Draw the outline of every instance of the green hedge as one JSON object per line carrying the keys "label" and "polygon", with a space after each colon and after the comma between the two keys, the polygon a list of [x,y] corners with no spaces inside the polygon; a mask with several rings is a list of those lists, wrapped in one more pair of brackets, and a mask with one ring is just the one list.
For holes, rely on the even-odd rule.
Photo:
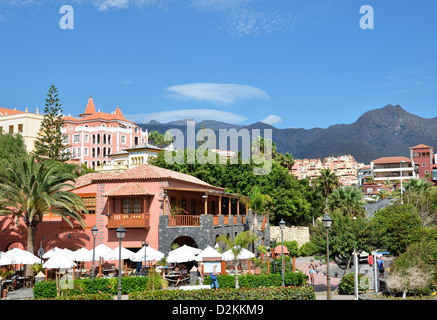
{"label": "green hedge", "polygon": [[287,287],[251,288],[234,289],[230,288],[215,290],[208,289],[194,290],[152,290],[140,292],[136,292],[129,294],[129,300],[316,300],[314,288],[310,286],[294,287]]}
{"label": "green hedge", "polygon": [[[238,276],[239,286],[241,288],[271,287],[282,286],[282,278],[281,274],[262,274],[260,275],[242,275]],[[308,276],[304,274],[300,271],[293,273],[292,272],[284,274],[285,286],[300,286],[307,283]],[[219,288],[235,288],[235,275],[219,275],[218,280]],[[206,275],[204,281],[204,285],[210,285],[211,281],[208,275]]]}
{"label": "green hedge", "polygon": [[[63,290],[63,295],[70,297],[83,294],[87,295],[103,293],[109,293],[114,296],[118,291],[118,278],[98,278],[94,280],[88,279],[74,279],[74,288],[65,290]],[[122,294],[128,294],[132,292],[145,290],[148,282],[148,277],[122,277],[121,280],[122,290]],[[35,299],[43,298],[56,298],[57,294],[56,285],[55,281],[49,281],[47,282],[42,282],[36,283],[33,289]]]}

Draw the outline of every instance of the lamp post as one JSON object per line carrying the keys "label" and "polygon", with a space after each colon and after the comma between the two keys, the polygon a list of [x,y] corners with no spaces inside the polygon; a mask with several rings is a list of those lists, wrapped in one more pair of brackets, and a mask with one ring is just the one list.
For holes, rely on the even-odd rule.
{"label": "lamp post", "polygon": [[281,235],[282,249],[281,247],[282,253],[282,261],[281,268],[282,282],[282,286],[285,286],[284,269],[285,264],[284,263],[284,259],[283,246],[284,248],[283,239],[283,231],[285,227],[285,222],[282,218],[280,222],[279,221],[279,226],[281,230]]}
{"label": "lamp post", "polygon": [[332,223],[332,219],[325,213],[324,217],[322,219],[322,223],[326,230],[326,239],[327,259],[327,285],[327,300],[331,300],[330,280],[329,265],[329,227],[330,229]]}
{"label": "lamp post", "polygon": [[147,263],[146,260],[147,262],[146,248],[148,247],[149,243],[148,241],[144,241],[142,244],[144,248],[144,257],[145,265],[144,276],[146,276],[146,271],[147,271],[146,267]]}
{"label": "lamp post", "polygon": [[91,276],[93,281],[95,277],[95,264],[94,266],[95,260],[95,241],[98,231],[98,229],[95,225],[91,230],[93,237],[93,252],[92,271]]}
{"label": "lamp post", "polygon": [[400,174],[401,180],[400,178],[401,182],[401,203],[403,206],[403,169],[402,171],[403,167],[403,163],[405,163],[405,161],[401,161],[400,164]]}
{"label": "lamp post", "polygon": [[118,300],[121,300],[121,289],[122,291],[121,282],[121,266],[122,268],[121,261],[121,249],[122,241],[124,238],[126,233],[126,229],[121,225],[120,226],[116,231],[116,235],[119,240],[119,264],[118,283]]}

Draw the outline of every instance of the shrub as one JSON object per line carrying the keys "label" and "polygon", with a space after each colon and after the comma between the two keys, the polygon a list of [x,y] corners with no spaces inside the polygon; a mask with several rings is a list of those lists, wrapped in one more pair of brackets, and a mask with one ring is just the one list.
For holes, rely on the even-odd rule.
{"label": "shrub", "polygon": [[[238,276],[239,284],[241,288],[271,287],[282,286],[282,278],[281,274],[278,273],[274,274],[248,275],[242,275]],[[285,273],[284,278],[286,286],[298,286],[302,285],[306,283],[308,277],[300,271],[294,272],[296,273],[291,272]],[[218,278],[219,288],[235,288],[235,275],[219,275]],[[206,285],[211,285],[211,280],[206,276],[204,283]]]}
{"label": "shrub", "polygon": [[299,252],[299,246],[297,242],[298,241],[284,241],[284,246],[288,249],[290,258],[291,257],[294,257],[292,256],[298,257],[300,253]]}
{"label": "shrub", "polygon": [[34,287],[33,288],[34,297],[35,299],[44,298],[56,298],[57,294],[56,282],[54,281],[49,281],[45,282],[41,282],[35,283]]}
{"label": "shrub", "polygon": [[[355,294],[355,289],[354,285],[355,281],[354,277],[354,273],[350,273],[348,274],[343,276],[338,286],[338,290],[339,294],[344,295],[351,295]],[[365,293],[368,289],[370,285],[370,280],[368,276],[359,273],[358,278],[358,289],[359,293]]]}
{"label": "shrub", "polygon": [[132,300],[316,300],[316,299],[313,287],[305,286],[300,287],[281,287],[259,288],[242,288],[238,289],[228,288],[216,290],[205,289],[197,290],[160,290],[137,292],[129,294],[129,299]]}
{"label": "shrub", "polygon": [[316,245],[312,242],[311,241],[303,244],[299,249],[300,256],[304,257],[311,256],[317,254],[317,249]]}

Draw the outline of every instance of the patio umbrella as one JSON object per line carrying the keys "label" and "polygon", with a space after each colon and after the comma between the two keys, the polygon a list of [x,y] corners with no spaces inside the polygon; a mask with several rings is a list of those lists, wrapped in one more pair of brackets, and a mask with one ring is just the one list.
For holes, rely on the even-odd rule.
{"label": "patio umbrella", "polygon": [[0,252],[0,266],[7,265],[11,265],[12,263],[12,261],[2,252]]}
{"label": "patio umbrella", "polygon": [[196,261],[203,261],[204,258],[209,258],[209,259],[213,258],[217,260],[215,261],[219,261],[223,260],[223,258],[222,254],[210,246],[207,246],[203,251],[196,256]]}
{"label": "patio umbrella", "polygon": [[[164,258],[165,254],[151,247],[147,247],[146,252],[146,261],[158,261]],[[145,257],[144,256],[144,247],[143,247],[138,251],[136,252],[134,256],[131,260],[135,262],[139,262],[144,261]]]}
{"label": "patio umbrella", "polygon": [[197,248],[192,247],[187,245],[183,245],[183,246],[173,250],[169,252],[169,255],[173,255],[172,254],[181,252],[196,255],[202,252],[202,250]]}
{"label": "patio umbrella", "polygon": [[18,248],[14,248],[6,252],[4,252],[4,255],[9,259],[13,261],[16,257],[26,251]]}
{"label": "patio umbrella", "polygon": [[[249,259],[255,257],[255,254],[246,249],[243,248],[239,255],[237,256],[237,260],[244,260]],[[225,252],[224,252],[222,256],[225,261],[230,261],[234,260],[234,255],[231,250],[232,249],[230,249]]]}
{"label": "patio umbrella", "polygon": [[[101,244],[96,247],[95,248],[95,257],[96,259],[103,258],[104,260],[104,257],[112,252],[112,248],[111,250],[107,245],[103,244]],[[92,252],[92,248],[90,251]]]}
{"label": "patio umbrella", "polygon": [[45,259],[51,258],[56,252],[61,252],[64,250],[57,247],[54,247],[54,248],[48,251],[44,254],[42,258]]}
{"label": "patio umbrella", "polygon": [[180,263],[184,262],[195,261],[196,257],[195,255],[187,251],[187,252],[182,251],[178,251],[168,255],[167,260],[167,262],[174,263]]}
{"label": "patio umbrella", "polygon": [[27,251],[15,248],[16,249],[9,250],[11,251],[17,249],[14,253],[10,253],[12,256],[7,255],[7,253],[5,253],[7,258],[11,260],[13,264],[22,264],[27,265],[31,264],[40,263],[41,259],[38,257]]}
{"label": "patio umbrella", "polygon": [[[121,247],[121,260],[131,259],[133,258],[135,254],[134,252],[123,247]],[[108,254],[103,257],[106,260],[119,260],[119,251],[120,247],[117,247]]]}
{"label": "patio umbrella", "polygon": [[85,248],[81,248],[73,252],[67,256],[70,259],[74,261],[79,261],[83,262],[92,261],[92,251],[89,250]]}
{"label": "patio umbrella", "polygon": [[76,265],[76,263],[68,257],[63,254],[62,250],[56,252],[43,264],[43,268],[52,269],[67,269],[72,267]]}

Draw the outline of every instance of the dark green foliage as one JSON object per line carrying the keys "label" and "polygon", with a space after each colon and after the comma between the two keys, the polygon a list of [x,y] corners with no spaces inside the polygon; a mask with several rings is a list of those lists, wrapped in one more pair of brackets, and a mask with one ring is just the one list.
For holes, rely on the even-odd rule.
{"label": "dark green foliage", "polygon": [[68,155],[62,152],[70,146],[63,145],[63,134],[61,133],[61,129],[64,124],[62,109],[58,95],[58,90],[53,84],[49,89],[47,96],[44,112],[44,117],[38,133],[38,138],[35,142],[35,148],[34,152],[37,157],[43,159],[51,159],[59,161],[64,161],[68,160]]}
{"label": "dark green foliage", "polygon": [[[282,286],[282,278],[280,272],[280,267],[277,267],[279,273],[266,275],[267,274],[255,275],[242,275],[238,276],[239,286],[242,288],[252,288],[261,287]],[[286,286],[299,286],[305,284],[307,279],[306,275],[299,271],[294,273],[290,272],[286,272],[284,276]],[[219,275],[218,278],[219,288],[235,288],[235,276],[231,275]],[[206,276],[204,283],[206,285],[211,285],[211,280]]]}
{"label": "dark green foliage", "polygon": [[[354,277],[354,273],[350,273],[348,274],[343,276],[338,286],[338,290],[339,294],[344,295],[351,295],[355,294],[355,288],[354,284],[355,280]],[[358,278],[358,292],[361,293],[365,293],[368,289],[370,285],[370,278],[367,276],[359,273]]]}
{"label": "dark green foliage", "polygon": [[280,287],[258,288],[245,288],[237,289],[229,288],[214,290],[207,289],[197,290],[159,290],[140,292],[136,292],[129,295],[129,300],[316,300],[316,299],[313,287],[304,286],[302,287]]}

